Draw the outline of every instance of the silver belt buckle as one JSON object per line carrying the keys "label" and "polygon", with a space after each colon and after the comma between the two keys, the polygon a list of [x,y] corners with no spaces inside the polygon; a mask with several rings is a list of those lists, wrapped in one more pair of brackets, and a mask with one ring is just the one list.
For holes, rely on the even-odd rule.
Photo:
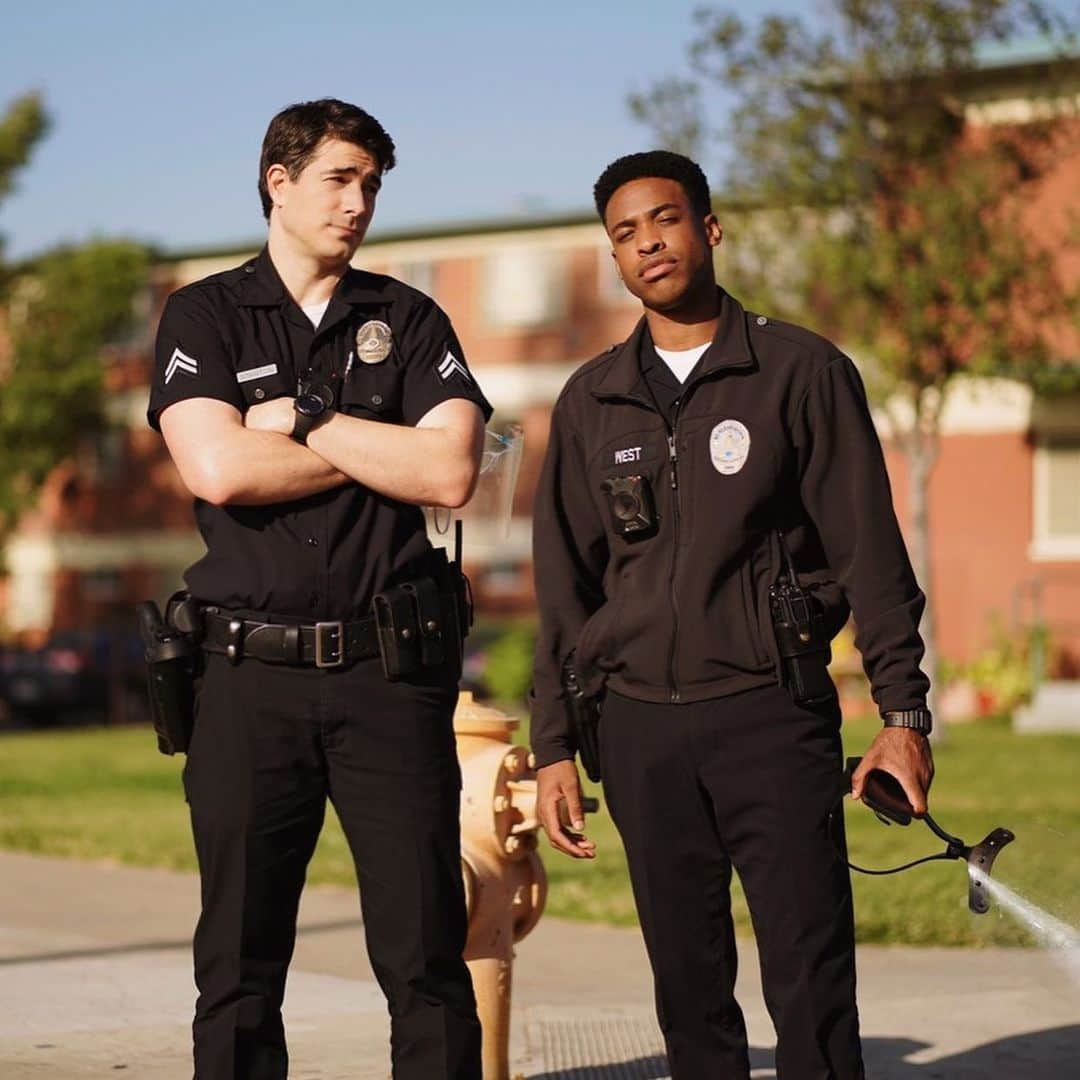
{"label": "silver belt buckle", "polygon": [[[325,621],[315,623],[315,667],[320,668],[331,668],[343,665],[345,645],[344,640],[344,625],[342,621]],[[332,642],[336,637],[336,647]]]}

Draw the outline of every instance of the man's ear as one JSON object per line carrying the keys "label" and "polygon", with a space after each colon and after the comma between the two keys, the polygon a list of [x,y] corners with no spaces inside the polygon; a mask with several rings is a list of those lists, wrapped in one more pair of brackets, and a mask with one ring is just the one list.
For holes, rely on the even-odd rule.
{"label": "man's ear", "polygon": [[281,193],[290,180],[286,167],[278,162],[269,166],[266,175],[267,190],[274,206],[281,206]]}
{"label": "man's ear", "polygon": [[710,247],[715,248],[719,246],[723,237],[723,229],[718,219],[715,214],[709,213],[704,220],[704,224],[707,242]]}
{"label": "man's ear", "polygon": [[616,254],[613,249],[610,254],[615,265],[616,274],[619,280],[623,282],[623,279],[620,268],[619,270]]}

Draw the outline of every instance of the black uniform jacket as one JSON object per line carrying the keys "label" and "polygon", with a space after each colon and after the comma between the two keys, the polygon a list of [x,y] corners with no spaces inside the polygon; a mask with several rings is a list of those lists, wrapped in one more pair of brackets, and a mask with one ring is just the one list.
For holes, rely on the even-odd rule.
{"label": "black uniform jacket", "polygon": [[[489,418],[492,411],[472,376],[448,318],[431,299],[391,277],[349,269],[337,286],[317,330],[288,294],[265,248],[255,260],[182,288],[170,296],[160,322],[148,420],[158,430],[161,411],[179,400],[206,396],[232,404],[240,411],[280,396],[295,397],[299,380],[328,383],[335,391],[337,410],[360,419],[414,426],[432,407],[453,397],[473,400]],[[194,512],[208,551],[185,575],[190,592],[200,600],[232,610],[274,614],[304,621],[359,618],[366,615],[375,592],[428,572],[431,549],[421,508],[377,493],[351,481],[329,491],[296,500],[260,506],[215,506],[197,499]],[[360,344],[384,343],[389,336],[389,350],[361,351]]]}
{"label": "black uniform jacket", "polygon": [[[630,698],[655,702],[698,702],[777,682],[779,667],[767,596],[782,567],[776,529],[782,529],[804,586],[812,587],[824,606],[830,634],[836,634],[854,609],[858,645],[881,711],[922,707],[929,684],[919,667],[924,648],[917,628],[926,601],[914,577],[894,512],[887,473],[861,381],[853,363],[831,343],[804,329],[750,314],[722,291],[720,323],[714,341],[685,384],[672,431],[654,404],[637,359],[646,327],[644,318],[627,341],[586,363],[571,377],[556,403],[534,514],[534,561],[540,621],[531,740],[540,766],[574,755],[560,678],[563,660],[575,648],[578,674],[589,694],[608,687]],[[634,540],[618,535],[604,481],[637,475],[646,479],[655,497],[657,529]]]}

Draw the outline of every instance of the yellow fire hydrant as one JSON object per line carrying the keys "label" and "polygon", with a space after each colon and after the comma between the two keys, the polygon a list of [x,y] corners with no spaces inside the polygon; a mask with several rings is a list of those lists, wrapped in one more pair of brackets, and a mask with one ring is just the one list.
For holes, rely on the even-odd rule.
{"label": "yellow fire hydrant", "polygon": [[509,1080],[509,1041],[513,946],[535,927],[544,909],[547,887],[545,870],[537,853],[536,776],[534,760],[526,747],[510,745],[510,735],[520,721],[475,702],[471,693],[461,693],[454,722],[463,780],[461,811],[462,864],[469,921],[465,958],[472,976],[483,1033],[483,1080]]}

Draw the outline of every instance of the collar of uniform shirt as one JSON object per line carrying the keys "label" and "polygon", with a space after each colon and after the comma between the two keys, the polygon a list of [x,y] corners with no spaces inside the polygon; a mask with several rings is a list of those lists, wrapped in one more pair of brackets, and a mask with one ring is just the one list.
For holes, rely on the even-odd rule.
{"label": "collar of uniform shirt", "polygon": [[[287,299],[288,295],[270,256],[268,248],[264,247],[256,257],[245,265],[245,274],[236,288],[237,300],[240,306],[261,307],[277,306]],[[387,305],[393,303],[393,297],[387,290],[388,279],[350,266],[334,291],[332,299],[337,299],[349,304],[366,304]]]}

